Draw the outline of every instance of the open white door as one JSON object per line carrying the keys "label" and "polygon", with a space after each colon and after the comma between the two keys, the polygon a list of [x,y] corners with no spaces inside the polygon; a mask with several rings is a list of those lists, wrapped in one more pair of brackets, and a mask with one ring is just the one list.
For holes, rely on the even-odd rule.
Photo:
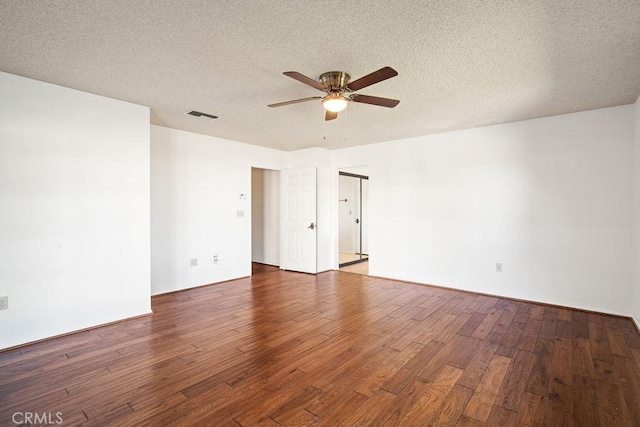
{"label": "open white door", "polygon": [[317,272],[316,257],[316,168],[303,168],[299,169],[289,169],[281,171],[281,194],[282,206],[281,213],[281,268],[289,270],[315,274]]}

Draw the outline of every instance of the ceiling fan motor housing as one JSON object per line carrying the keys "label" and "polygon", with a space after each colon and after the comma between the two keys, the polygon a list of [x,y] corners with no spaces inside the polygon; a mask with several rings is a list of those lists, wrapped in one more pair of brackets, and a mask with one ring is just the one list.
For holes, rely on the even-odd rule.
{"label": "ceiling fan motor housing", "polygon": [[329,72],[323,73],[320,77],[321,82],[329,89],[329,92],[333,92],[336,91],[341,92],[345,90],[350,78],[350,75],[344,72],[336,71]]}

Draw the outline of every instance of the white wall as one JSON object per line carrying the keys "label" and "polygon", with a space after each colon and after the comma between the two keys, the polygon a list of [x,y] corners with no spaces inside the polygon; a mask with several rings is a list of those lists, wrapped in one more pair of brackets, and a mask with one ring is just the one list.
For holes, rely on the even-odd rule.
{"label": "white wall", "polygon": [[[333,171],[355,165],[368,164],[370,173],[369,219],[370,274],[613,313],[630,314],[631,280],[633,105],[604,109],[333,151]],[[495,272],[495,262],[503,262],[504,272]],[[335,179],[332,183],[333,198],[339,197]]]}
{"label": "white wall", "polygon": [[252,237],[252,261],[278,266],[280,262],[280,171],[252,168],[252,195],[251,202],[252,210],[251,215],[252,227],[251,231]]}
{"label": "white wall", "polygon": [[634,169],[634,194],[633,198],[634,202],[634,232],[633,237],[634,249],[632,255],[632,264],[634,268],[633,272],[634,276],[633,284],[632,313],[637,325],[640,326],[640,97],[634,106],[634,153],[633,157]]}
{"label": "white wall", "polygon": [[[152,295],[251,275],[251,167],[270,169],[281,169],[285,163],[287,153],[279,151],[158,126],[151,126],[151,279]],[[190,267],[190,259],[198,259],[197,267]],[[213,263],[213,255],[218,255],[218,264]],[[240,200],[239,194],[247,194],[246,200]],[[244,211],[244,217],[237,217],[238,211]]]}
{"label": "white wall", "polygon": [[9,296],[9,309],[0,313],[0,349],[150,312],[149,203],[149,108],[85,93],[0,72],[0,296]]}
{"label": "white wall", "polygon": [[317,173],[317,271],[320,272],[334,269],[337,257],[334,248],[337,243],[337,235],[332,224],[337,223],[337,214],[333,212],[332,206],[338,207],[336,201],[338,197],[337,189],[333,194],[332,189],[333,182],[337,183],[337,174],[333,175],[331,167],[332,152],[322,148],[313,148],[287,153],[288,163],[288,168],[317,167]]}

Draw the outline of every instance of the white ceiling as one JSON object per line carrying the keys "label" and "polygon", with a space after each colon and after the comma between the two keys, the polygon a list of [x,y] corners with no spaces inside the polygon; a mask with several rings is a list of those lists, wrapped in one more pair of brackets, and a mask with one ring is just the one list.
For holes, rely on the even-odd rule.
{"label": "white ceiling", "polygon": [[[332,149],[630,103],[640,96],[640,0],[559,0],[436,1],[414,0],[387,2],[378,0],[306,1],[272,0],[257,1],[113,0],[37,1],[0,0],[0,70],[151,107],[151,123],[244,142],[287,150],[318,146]],[[344,70],[355,79],[387,65],[397,69],[399,76],[359,91],[365,94],[402,100],[395,109],[352,103],[337,120],[325,122],[320,101],[268,109],[267,104],[321,94],[317,91],[281,74],[285,71],[298,71],[316,80],[323,71]],[[214,121],[185,116],[184,112],[193,109],[221,116]]]}

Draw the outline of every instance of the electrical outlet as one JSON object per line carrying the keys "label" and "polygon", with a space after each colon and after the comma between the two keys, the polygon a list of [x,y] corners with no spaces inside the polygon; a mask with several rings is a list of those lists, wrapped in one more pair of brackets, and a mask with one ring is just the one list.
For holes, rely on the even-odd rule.
{"label": "electrical outlet", "polygon": [[193,267],[197,266],[198,265],[198,261],[197,258],[195,258],[190,260],[190,266]]}
{"label": "electrical outlet", "polygon": [[496,263],[496,272],[501,272],[503,271],[503,267],[502,263]]}
{"label": "electrical outlet", "polygon": [[8,305],[8,296],[2,296],[4,297],[0,297],[0,310],[6,310],[9,308]]}
{"label": "electrical outlet", "polygon": [[213,263],[216,264],[217,264],[219,260],[218,261],[218,257],[219,256],[215,255],[213,257]]}

